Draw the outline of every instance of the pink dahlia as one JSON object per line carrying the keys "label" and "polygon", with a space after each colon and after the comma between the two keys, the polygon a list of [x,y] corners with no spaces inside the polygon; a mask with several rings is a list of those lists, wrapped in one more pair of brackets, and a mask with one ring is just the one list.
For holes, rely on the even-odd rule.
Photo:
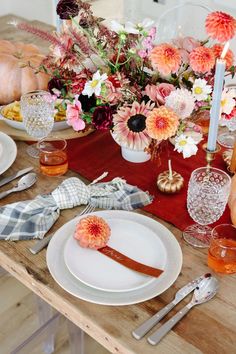
{"label": "pink dahlia", "polygon": [[205,24],[206,30],[209,36],[214,39],[218,40],[220,42],[224,42],[228,41],[234,37],[236,30],[236,20],[230,15],[223,12],[218,11],[210,13],[207,17]]}
{"label": "pink dahlia", "polygon": [[115,139],[121,146],[127,147],[131,149],[138,150],[144,150],[148,146],[151,141],[151,139],[147,133],[146,128],[146,118],[148,113],[153,109],[154,105],[149,102],[146,105],[143,101],[140,105],[136,100],[131,106],[124,106],[119,108],[116,114],[113,115],[113,122],[114,126],[113,131]]}
{"label": "pink dahlia", "polygon": [[201,46],[196,48],[190,53],[189,59],[190,61],[190,65],[195,72],[204,73],[208,72],[214,67],[215,63],[215,56],[213,50],[209,48]]}
{"label": "pink dahlia", "polygon": [[164,106],[162,106],[154,109],[148,114],[146,122],[148,135],[152,138],[158,140],[158,141],[165,140],[172,136],[176,133],[179,123],[179,116],[172,110],[171,109]]}
{"label": "pink dahlia", "polygon": [[[228,50],[224,58],[226,61],[226,68],[228,69],[233,65],[234,61],[234,55],[232,51],[233,50],[228,49]],[[216,58],[220,58],[223,50],[224,46],[220,44],[215,44],[212,48],[213,51]]]}
{"label": "pink dahlia", "polygon": [[150,57],[153,68],[159,71],[161,74],[166,75],[177,72],[181,64],[181,56],[179,51],[174,46],[170,45],[167,43],[163,43],[153,48],[153,49],[150,54]]}
{"label": "pink dahlia", "polygon": [[82,218],[77,225],[75,231],[74,238],[78,240],[81,247],[96,249],[100,248],[105,247],[109,239],[111,233],[111,229],[107,223],[103,218],[93,215],[89,215],[89,216]]}

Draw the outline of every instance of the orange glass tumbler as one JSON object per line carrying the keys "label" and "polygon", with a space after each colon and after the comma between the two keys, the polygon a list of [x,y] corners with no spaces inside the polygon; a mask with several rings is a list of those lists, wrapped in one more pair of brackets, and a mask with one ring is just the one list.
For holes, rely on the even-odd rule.
{"label": "orange glass tumbler", "polygon": [[227,274],[231,274],[236,273],[236,226],[229,224],[222,224],[215,227],[212,231],[212,237],[210,242],[210,246],[208,250],[208,266],[214,270],[215,272]]}
{"label": "orange glass tumbler", "polygon": [[42,174],[49,176],[60,176],[65,174],[68,170],[68,161],[66,148],[67,144],[66,140],[59,138],[51,137],[53,138],[45,138],[41,140],[38,144],[39,149],[40,153],[39,159],[40,165],[40,170]]}

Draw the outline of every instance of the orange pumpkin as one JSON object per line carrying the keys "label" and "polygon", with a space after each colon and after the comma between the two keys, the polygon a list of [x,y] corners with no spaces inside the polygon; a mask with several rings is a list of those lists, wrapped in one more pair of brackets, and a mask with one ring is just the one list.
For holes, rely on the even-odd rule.
{"label": "orange pumpkin", "polygon": [[11,42],[4,40],[0,40],[0,104],[2,105],[7,104],[20,99],[21,95],[30,91],[41,89],[47,89],[48,77],[46,74],[42,73],[35,74],[35,70],[29,67],[21,67],[29,62],[33,68],[37,68],[41,63],[44,57],[40,52],[37,46],[20,42]]}
{"label": "orange pumpkin", "polygon": [[236,173],[232,178],[231,184],[231,188],[230,195],[228,201],[228,206],[229,204],[231,218],[232,224],[236,225]]}

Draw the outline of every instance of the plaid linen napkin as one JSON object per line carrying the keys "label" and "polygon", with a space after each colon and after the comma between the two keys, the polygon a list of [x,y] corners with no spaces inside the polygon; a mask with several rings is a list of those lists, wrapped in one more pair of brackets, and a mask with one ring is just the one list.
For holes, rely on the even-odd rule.
{"label": "plaid linen napkin", "polygon": [[118,177],[109,182],[101,183],[95,183],[102,178],[97,179],[89,185],[85,185],[79,178],[73,177],[65,180],[53,191],[47,195],[38,195],[35,199],[12,203],[0,208],[0,239],[10,240],[14,241],[19,240],[35,239],[37,238],[42,239],[47,232],[58,218],[60,214],[60,210],[65,209],[72,208],[76,206],[89,203],[93,206],[104,209],[116,209],[133,210],[144,206],[151,203],[154,198],[137,187],[127,184],[126,181]]}

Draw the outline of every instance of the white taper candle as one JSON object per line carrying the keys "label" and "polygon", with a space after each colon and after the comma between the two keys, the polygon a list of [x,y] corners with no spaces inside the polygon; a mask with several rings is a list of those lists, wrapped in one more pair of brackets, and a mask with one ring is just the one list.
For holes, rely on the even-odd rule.
{"label": "white taper candle", "polygon": [[215,151],[216,147],[216,143],[218,130],[219,120],[221,112],[221,100],[223,88],[225,71],[226,66],[226,62],[224,58],[226,54],[228,49],[229,43],[226,43],[226,44],[222,52],[221,58],[216,60],[216,69],[214,81],[214,87],[213,92],[212,105],[210,113],[210,124],[209,128],[207,146],[207,150],[211,151]]}

